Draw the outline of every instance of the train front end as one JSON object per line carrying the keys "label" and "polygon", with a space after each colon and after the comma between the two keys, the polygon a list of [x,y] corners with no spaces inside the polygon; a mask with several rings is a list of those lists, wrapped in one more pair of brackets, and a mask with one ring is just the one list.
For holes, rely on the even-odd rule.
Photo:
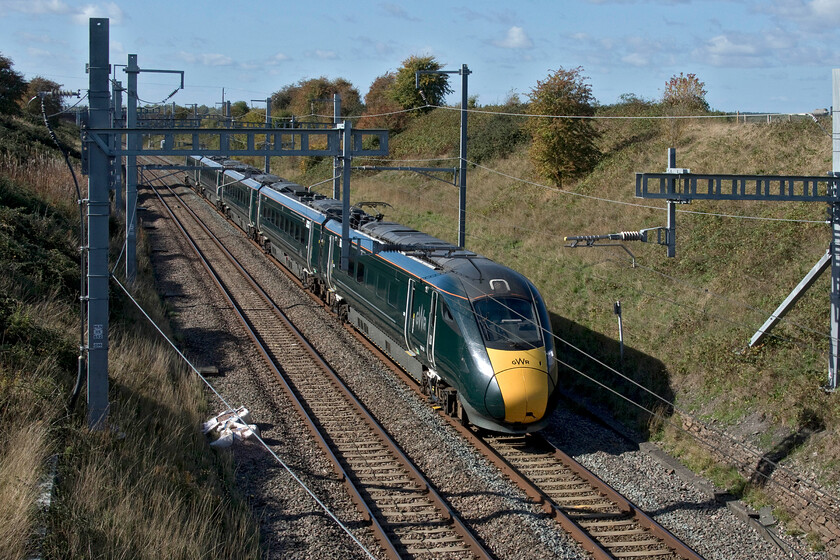
{"label": "train front end", "polygon": [[558,376],[554,342],[548,314],[544,302],[535,287],[525,278],[512,270],[495,265],[492,276],[464,283],[469,296],[469,309],[465,303],[460,306],[464,313],[460,319],[469,326],[462,329],[470,362],[468,370],[462,372],[460,400],[472,424],[492,431],[508,433],[527,433],[537,431],[546,425],[559,397],[557,384]]}

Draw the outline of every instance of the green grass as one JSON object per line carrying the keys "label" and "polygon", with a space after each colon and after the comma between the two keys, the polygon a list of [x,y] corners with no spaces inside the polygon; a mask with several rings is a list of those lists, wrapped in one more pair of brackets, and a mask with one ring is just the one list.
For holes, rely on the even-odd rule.
{"label": "green grass", "polygon": [[[824,224],[732,219],[711,214],[823,221],[826,207],[816,203],[696,202],[679,208],[706,214],[677,214],[677,258],[667,259],[664,248],[655,244],[625,243],[636,258],[637,267],[620,247],[566,249],[562,236],[610,233],[666,225],[665,205],[635,198],[634,172],[664,170],[669,132],[661,121],[633,121],[600,121],[603,157],[595,171],[577,181],[564,183],[565,192],[512,180],[503,174],[539,183],[527,158],[527,143],[513,145],[507,153],[483,163],[500,174],[474,167],[468,172],[468,247],[521,271],[537,284],[556,319],[555,330],[561,337],[618,368],[617,327],[611,304],[621,299],[627,350],[624,372],[702,418],[732,428],[752,413],[764,414],[778,431],[796,432],[804,410],[817,411],[826,428],[818,459],[808,462],[827,480],[837,480],[840,452],[840,400],[818,390],[825,381],[825,361],[828,345],[828,278],[819,279],[762,347],[747,349],[750,337],[825,251],[831,238]],[[831,166],[831,140],[812,122],[753,124],[705,120],[686,123],[681,132],[676,164],[698,173],[758,173],[823,175]],[[353,200],[383,200],[395,205],[385,216],[450,241],[457,240],[457,189],[418,175],[383,173],[353,176]],[[432,111],[391,141],[393,158],[453,157],[457,156],[457,111]],[[569,371],[564,382],[613,406],[618,416],[645,431],[650,419],[638,409],[613,398]],[[612,387],[628,387],[615,373],[572,356],[584,371]],[[656,106],[640,104],[630,107],[602,107],[602,114],[656,114]],[[618,204],[571,195],[575,193],[626,203]],[[644,209],[634,204],[661,206],[661,210]],[[627,389],[634,398],[645,398],[642,392]],[[755,445],[771,444],[756,437]]]}

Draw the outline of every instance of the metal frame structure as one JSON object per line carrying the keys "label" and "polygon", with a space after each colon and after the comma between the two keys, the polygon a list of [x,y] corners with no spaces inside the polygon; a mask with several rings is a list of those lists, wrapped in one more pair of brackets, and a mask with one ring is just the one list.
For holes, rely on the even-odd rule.
{"label": "metal frame structure", "polygon": [[[85,345],[87,374],[88,426],[98,431],[105,428],[108,415],[109,268],[108,264],[110,200],[108,191],[116,184],[122,156],[126,156],[126,248],[126,277],[131,281],[136,273],[136,238],[137,156],[184,156],[189,155],[262,156],[267,159],[273,156],[330,156],[342,159],[343,174],[342,267],[346,268],[349,257],[349,203],[351,160],[357,156],[383,156],[388,154],[388,130],[353,130],[350,123],[316,123],[306,128],[274,128],[267,124],[249,123],[243,128],[232,127],[207,129],[195,126],[195,120],[179,123],[173,119],[171,127],[160,127],[153,118],[139,124],[137,116],[137,77],[140,72],[180,73],[183,89],[183,71],[141,69],[137,64],[137,54],[129,55],[126,69],[128,98],[125,128],[120,127],[119,113],[121,109],[120,86],[115,81],[113,102],[109,85],[111,67],[109,60],[109,20],[105,18],[90,18],[89,96],[90,100],[88,125],[82,129],[82,169],[89,177],[87,211],[86,269],[82,271],[87,289],[84,296],[86,327]],[[363,142],[371,138],[374,148],[363,148]],[[325,148],[311,148],[316,142],[325,143]],[[204,148],[204,141],[210,146],[218,142],[219,148]],[[166,166],[175,170],[188,166]],[[160,140],[155,148],[151,139]],[[234,142],[241,143],[245,148],[234,146]]]}
{"label": "metal frame structure", "polygon": [[[415,86],[419,90],[419,75],[424,74],[459,74],[461,78],[460,137],[459,162],[458,174],[459,202],[458,248],[465,248],[466,201],[466,173],[467,151],[467,127],[468,121],[467,117],[468,95],[468,77],[471,73],[466,64],[462,64],[461,69],[457,70],[420,70],[415,72]],[[449,171],[448,169],[440,168],[432,171]],[[426,171],[431,171],[427,167]]]}
{"label": "metal frame structure", "polygon": [[833,90],[832,129],[833,171],[823,176],[691,174],[689,169],[677,169],[675,165],[675,149],[669,149],[669,164],[666,173],[636,173],[636,196],[640,198],[655,198],[668,200],[668,224],[666,234],[670,257],[675,255],[675,205],[693,200],[735,200],[821,202],[828,203],[832,238],[826,253],[752,337],[749,346],[758,345],[770,331],[830,264],[831,274],[830,303],[830,340],[827,391],[837,390],[840,367],[840,69],[832,69]]}

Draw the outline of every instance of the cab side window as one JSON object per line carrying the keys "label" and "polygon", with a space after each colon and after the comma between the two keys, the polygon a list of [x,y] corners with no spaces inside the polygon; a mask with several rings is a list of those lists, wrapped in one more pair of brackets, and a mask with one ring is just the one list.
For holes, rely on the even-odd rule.
{"label": "cab side window", "polygon": [[445,299],[441,298],[439,300],[439,305],[441,316],[446,324],[455,332],[458,333],[460,332],[459,326],[455,320],[451,310]]}

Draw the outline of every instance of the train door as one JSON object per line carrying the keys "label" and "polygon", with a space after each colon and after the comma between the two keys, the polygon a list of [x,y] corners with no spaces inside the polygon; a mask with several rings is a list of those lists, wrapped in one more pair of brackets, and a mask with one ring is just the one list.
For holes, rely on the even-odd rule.
{"label": "train door", "polygon": [[437,369],[435,361],[435,344],[436,322],[438,299],[438,292],[434,291],[431,294],[430,308],[428,318],[429,324],[427,334],[427,338],[426,351],[428,360],[433,369]]}
{"label": "train door", "polygon": [[428,353],[430,338],[430,311],[432,299],[422,285],[418,286],[416,280],[410,280],[406,302],[405,338],[407,345],[407,349],[415,355],[424,356]]}
{"label": "train door", "polygon": [[316,249],[315,238],[315,223],[309,219],[305,220],[305,224],[308,230],[307,241],[305,249],[307,266],[310,273],[314,270],[313,263]]}
{"label": "train door", "polygon": [[334,259],[336,250],[336,238],[333,236],[329,236],[329,242],[327,246],[327,250],[326,261],[324,261],[326,282],[329,289],[335,291],[333,276],[335,265]]}

